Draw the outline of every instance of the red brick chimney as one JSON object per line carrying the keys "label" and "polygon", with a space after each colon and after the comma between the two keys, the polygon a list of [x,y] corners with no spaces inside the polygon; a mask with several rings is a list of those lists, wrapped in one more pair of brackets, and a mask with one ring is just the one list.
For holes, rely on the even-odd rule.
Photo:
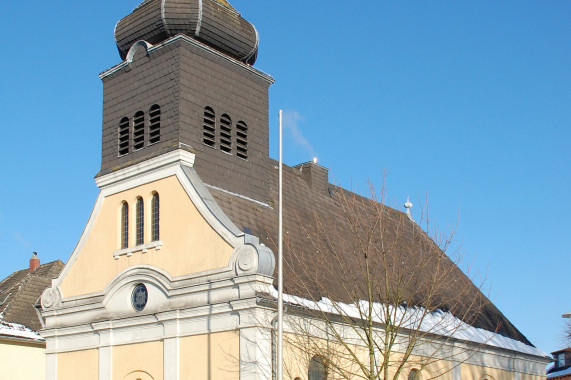
{"label": "red brick chimney", "polygon": [[33,252],[33,256],[31,257],[30,262],[29,272],[30,274],[36,271],[40,265],[40,260],[37,256],[37,252]]}

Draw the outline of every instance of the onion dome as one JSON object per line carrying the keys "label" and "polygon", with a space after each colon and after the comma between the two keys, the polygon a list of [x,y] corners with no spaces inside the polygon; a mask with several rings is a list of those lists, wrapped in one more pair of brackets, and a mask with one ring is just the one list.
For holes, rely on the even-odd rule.
{"label": "onion dome", "polygon": [[152,44],[158,44],[178,34],[183,34],[196,39],[231,57],[252,65],[256,59],[258,48],[258,35],[254,26],[243,18],[226,0],[145,0],[129,15],[120,20],[115,27],[115,39],[121,58],[125,59],[129,50],[137,41],[142,40]]}

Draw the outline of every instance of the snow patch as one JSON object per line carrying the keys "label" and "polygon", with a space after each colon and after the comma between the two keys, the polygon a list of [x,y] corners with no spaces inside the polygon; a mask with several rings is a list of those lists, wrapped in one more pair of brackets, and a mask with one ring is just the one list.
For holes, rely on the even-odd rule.
{"label": "snow patch", "polygon": [[20,338],[31,339],[39,341],[44,341],[44,338],[42,337],[36,332],[21,324],[11,323],[0,321],[0,335],[16,337]]}
{"label": "snow patch", "polygon": [[[537,356],[550,358],[550,356],[541,350],[518,341],[484,329],[474,327],[464,322],[449,312],[440,309],[430,312],[421,307],[388,306],[378,303],[373,303],[373,318],[375,322],[384,323],[388,320],[387,315],[399,325],[405,328],[412,329],[471,342],[502,348]],[[361,301],[357,304],[347,304],[339,302],[334,302],[324,297],[317,302],[293,295],[283,294],[283,302],[301,306],[313,310],[356,318],[360,318],[363,313],[358,310],[367,310],[368,305],[367,301]],[[276,289],[271,287],[271,295],[277,299],[278,293]]]}

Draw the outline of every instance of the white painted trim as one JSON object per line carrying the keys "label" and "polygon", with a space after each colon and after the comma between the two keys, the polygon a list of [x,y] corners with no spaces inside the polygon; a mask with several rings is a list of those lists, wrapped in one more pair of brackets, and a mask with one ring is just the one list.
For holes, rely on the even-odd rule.
{"label": "white painted trim", "polygon": [[[149,54],[158,49],[176,42],[181,39],[190,44],[207,51],[217,56],[234,65],[246,70],[253,74],[270,83],[274,83],[274,79],[269,75],[253,67],[220,52],[204,44],[197,40],[182,34],[178,34],[164,42],[153,46],[148,51]],[[105,71],[98,76],[102,79],[122,69],[129,64],[125,61]]]}
{"label": "white painted trim", "polygon": [[195,33],[195,37],[197,37],[198,38],[200,33],[202,21],[203,13],[203,0],[198,0],[198,5],[199,5],[197,21]]}
{"label": "white painted trim", "polygon": [[249,24],[253,27],[255,34],[256,40],[255,45],[242,59],[247,61],[248,60],[256,53],[259,47],[259,34],[257,29],[254,24]]}
{"label": "white painted trim", "polygon": [[160,9],[162,22],[163,22],[164,28],[168,36],[170,37],[171,35],[169,28],[166,21],[165,12],[165,8],[166,0],[162,0]]}
{"label": "white painted trim", "polygon": [[454,367],[452,370],[452,380],[462,380],[461,377],[461,363],[455,362],[453,363]]}
{"label": "white painted trim", "polygon": [[46,380],[57,380],[57,354],[53,353],[46,353]]}
{"label": "white painted trim", "polygon": [[193,168],[187,167],[179,167],[180,171],[177,171],[177,176],[181,184],[200,213],[205,219],[231,246],[235,248],[243,244],[245,234],[236,227],[222,211],[214,200]]}
{"label": "white painted trim", "polygon": [[148,55],[149,50],[153,45],[144,40],[140,40],[136,42],[130,47],[130,48],[126,56],[126,60],[125,61],[130,64],[131,62],[132,64],[135,54],[142,49],[144,49],[145,53],[145,55]]}
{"label": "white painted trim", "polygon": [[171,338],[163,339],[163,363],[164,367],[163,372],[164,380],[179,380],[180,354],[180,349],[179,340],[176,336],[175,338]]}
{"label": "white painted trim", "polygon": [[133,247],[123,248],[125,249],[116,250],[113,254],[114,259],[118,260],[121,256],[125,256],[129,257],[133,255],[132,254],[140,252],[142,254],[146,254],[149,250],[153,249],[155,252],[161,250],[163,244],[161,240],[157,240],[159,241],[154,241],[150,243],[142,244]]}
{"label": "white painted trim", "polygon": [[[104,200],[104,196],[101,191],[100,191],[93,209],[86,225],[81,235],[79,240],[71,254],[59,276],[55,279],[52,280],[52,287],[58,287],[67,275],[71,267],[75,264],[78,255],[81,251],[93,226],[94,223],[98,216]],[[62,298],[65,296],[59,288]]]}
{"label": "white painted trim", "polygon": [[179,164],[191,167],[194,165],[195,158],[195,154],[178,148],[177,150],[146,160],[138,164],[127,167],[102,176],[95,179],[96,185],[102,189],[128,179],[171,166],[177,165]]}
{"label": "white painted trim", "polygon": [[113,368],[112,361],[112,345],[106,346],[100,346],[98,350],[98,354],[99,360],[98,359],[99,371],[99,380],[112,380]]}

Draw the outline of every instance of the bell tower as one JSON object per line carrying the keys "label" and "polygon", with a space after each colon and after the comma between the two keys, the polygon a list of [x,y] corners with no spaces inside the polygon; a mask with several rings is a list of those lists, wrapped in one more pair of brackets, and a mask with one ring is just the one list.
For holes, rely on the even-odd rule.
{"label": "bell tower", "polygon": [[190,151],[196,154],[195,169],[205,183],[264,202],[268,199],[268,182],[263,173],[267,172],[269,149],[268,110],[268,88],[273,82],[272,78],[252,67],[256,59],[259,39],[255,27],[247,21],[225,0],[145,0],[130,14],[119,21],[115,28],[115,38],[119,53],[123,61],[100,75],[104,85],[102,151],[101,167],[99,177],[178,149]]}

